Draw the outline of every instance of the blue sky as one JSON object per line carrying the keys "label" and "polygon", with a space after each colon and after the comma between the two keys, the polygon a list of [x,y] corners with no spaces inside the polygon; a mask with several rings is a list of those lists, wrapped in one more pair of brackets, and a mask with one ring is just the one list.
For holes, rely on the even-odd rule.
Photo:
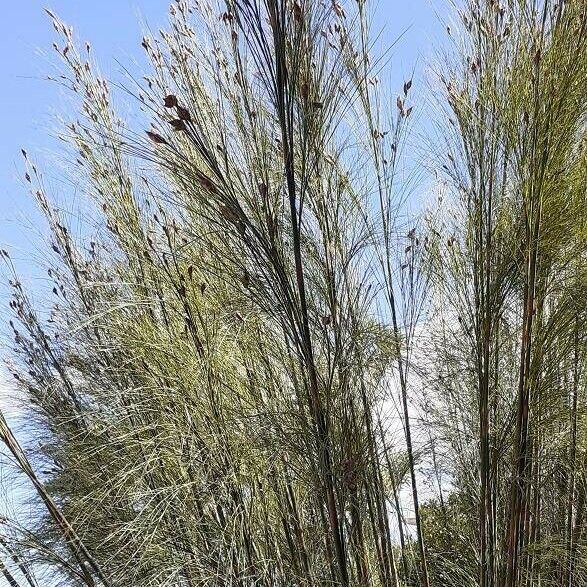
{"label": "blue sky", "polygon": [[[23,166],[19,150],[26,147],[48,176],[53,168],[51,152],[59,147],[51,137],[55,124],[55,116],[65,109],[64,99],[57,85],[44,79],[51,73],[54,58],[50,47],[56,36],[43,9],[48,7],[73,26],[79,39],[90,42],[104,74],[111,79],[121,75],[117,60],[123,63],[142,58],[140,43],[145,22],[155,31],[165,23],[169,0],[19,0],[3,3],[0,24],[0,146],[0,247],[8,249],[26,274],[34,272],[33,261],[38,241],[32,234],[42,229],[34,213],[34,208],[23,184]],[[375,29],[384,29],[383,44],[389,44],[399,38],[392,51],[392,84],[398,88],[414,69],[417,80],[422,74],[423,68],[443,30],[436,12],[440,7],[449,5],[446,0],[378,0],[376,4]]]}
{"label": "blue sky", "polygon": [[57,85],[44,79],[51,73],[55,57],[51,47],[56,35],[43,8],[47,6],[75,28],[78,38],[90,41],[104,73],[110,78],[116,76],[119,69],[115,59],[123,63],[140,56],[141,33],[144,21],[156,29],[166,19],[167,0],[19,0],[3,3],[0,24],[0,139],[0,246],[9,249],[13,256],[26,262],[31,256],[34,239],[30,238],[29,223],[35,224],[34,208],[23,185],[23,167],[20,149],[25,147],[48,173],[51,167],[51,151],[58,148],[51,135],[56,126],[54,117],[64,109],[63,95]]}

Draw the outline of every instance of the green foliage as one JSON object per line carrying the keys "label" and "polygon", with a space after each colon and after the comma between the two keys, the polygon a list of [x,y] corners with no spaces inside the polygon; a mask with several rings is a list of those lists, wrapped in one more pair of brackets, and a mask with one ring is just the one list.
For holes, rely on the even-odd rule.
{"label": "green foliage", "polygon": [[435,499],[424,503],[422,507],[422,519],[426,544],[431,555],[429,560],[432,584],[437,585],[476,585],[477,564],[476,543],[471,541],[471,537],[476,535],[476,504],[470,502],[467,495],[463,495],[456,491],[449,495],[447,499],[441,502]]}
{"label": "green foliage", "polygon": [[[587,13],[583,2],[471,2],[461,11],[460,52],[443,71],[447,115],[440,129],[443,153],[432,162],[446,190],[437,209],[405,227],[397,179],[412,109],[409,79],[388,117],[371,52],[365,3],[229,0],[224,6],[181,0],[171,5],[168,30],[142,41],[152,67],[142,83],[130,78],[126,90],[139,112],[128,122],[116,115],[108,83],[99,76],[89,48],[77,49],[71,30],[52,14],[65,85],[80,108],[60,133],[71,161],[69,173],[83,195],[82,228],[59,208],[28,154],[26,178],[50,229],[48,275],[54,301],[40,307],[18,280],[8,253],[0,253],[10,275],[13,346],[12,369],[36,443],[24,451],[2,417],[0,437],[46,510],[23,525],[4,519],[0,528],[1,573],[8,582],[37,587],[34,576],[41,570],[63,585],[166,587],[386,586],[577,587],[586,584],[587,437],[586,433],[587,213]],[[415,533],[408,532],[406,511],[412,511]],[[421,504],[424,483],[435,495]]]}

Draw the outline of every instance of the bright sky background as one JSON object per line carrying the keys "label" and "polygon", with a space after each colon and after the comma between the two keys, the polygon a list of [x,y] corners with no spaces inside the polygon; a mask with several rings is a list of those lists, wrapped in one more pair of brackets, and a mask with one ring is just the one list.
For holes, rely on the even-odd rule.
{"label": "bright sky background", "polygon": [[[51,188],[59,190],[59,175],[53,154],[60,147],[53,137],[56,126],[55,117],[67,109],[62,91],[56,84],[45,79],[51,72],[56,59],[51,47],[56,35],[43,8],[48,7],[74,28],[78,41],[89,41],[102,72],[109,79],[122,79],[118,62],[127,65],[137,60],[142,63],[141,35],[147,25],[154,32],[166,24],[169,0],[3,0],[0,24],[0,247],[9,250],[27,284],[34,287],[41,274],[38,266],[40,234],[45,234],[23,180],[24,169],[20,149],[25,147],[51,184]],[[413,97],[416,103],[414,116],[424,128],[431,122],[431,115],[425,100],[417,98],[426,92],[430,75],[428,67],[437,49],[447,42],[444,19],[449,12],[449,0],[376,0],[374,30],[383,31],[381,39],[384,46],[394,43],[391,53],[391,80],[380,80],[391,83],[394,93],[400,92],[404,81],[414,74]],[[0,268],[0,359],[5,355],[6,341],[2,335],[7,321],[5,280]],[[0,360],[0,407],[16,416],[11,402],[5,401],[9,385]],[[0,457],[0,484],[4,476]],[[0,498],[0,513],[6,504]],[[6,584],[0,576],[0,587]],[[60,196],[68,196],[65,188]]]}
{"label": "bright sky background", "polygon": [[[54,116],[64,110],[63,95],[57,84],[45,80],[55,60],[51,46],[56,36],[43,9],[46,5],[74,28],[79,40],[90,41],[94,54],[107,78],[120,78],[120,68],[116,61],[126,64],[143,56],[140,42],[145,23],[154,31],[166,23],[169,0],[17,0],[3,2],[0,25],[0,247],[8,249],[27,273],[34,247],[28,227],[32,225],[40,229],[33,215],[34,209],[23,183],[23,165],[19,150],[24,147],[33,155],[47,176],[51,176],[52,160],[51,153],[57,146],[51,136],[55,127]],[[397,40],[391,54],[393,87],[399,91],[404,78],[415,72],[414,93],[419,90],[418,82],[434,50],[443,39],[444,28],[437,13],[447,13],[448,0],[376,0],[375,30],[383,29],[383,44],[388,45]]]}

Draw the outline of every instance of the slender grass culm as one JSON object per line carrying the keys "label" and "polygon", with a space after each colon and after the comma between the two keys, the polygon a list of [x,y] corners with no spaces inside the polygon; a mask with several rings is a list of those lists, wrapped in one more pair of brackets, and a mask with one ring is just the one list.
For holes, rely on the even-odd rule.
{"label": "slender grass culm", "polygon": [[[90,46],[75,43],[72,30],[50,11],[62,73],[56,80],[69,91],[79,109],[60,129],[70,177],[83,195],[78,219],[64,213],[25,150],[26,181],[49,227],[47,270],[53,302],[41,306],[19,278],[8,251],[0,254],[9,279],[12,347],[8,363],[27,422],[27,441],[0,415],[0,436],[15,472],[30,486],[30,516],[0,519],[0,574],[10,587],[445,587],[587,587],[587,370],[587,138],[587,5],[581,0],[468,1],[456,10],[461,25],[451,32],[455,48],[440,71],[439,147],[426,156],[443,195],[423,216],[406,220],[404,147],[412,120],[412,80],[406,80],[397,95],[379,82],[386,61],[376,55],[367,1],[260,0],[172,1],[167,29],[141,40],[150,68],[140,81],[130,73],[117,94],[99,74]],[[125,121],[112,106],[121,94],[136,109]]]}

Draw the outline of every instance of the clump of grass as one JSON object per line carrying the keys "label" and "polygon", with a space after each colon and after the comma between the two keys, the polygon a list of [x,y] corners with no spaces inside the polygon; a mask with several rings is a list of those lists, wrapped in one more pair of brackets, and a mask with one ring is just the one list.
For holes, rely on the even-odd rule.
{"label": "clump of grass", "polygon": [[[67,71],[61,81],[79,97],[83,117],[67,125],[62,137],[75,153],[76,171],[93,206],[91,238],[76,238],[42,186],[42,177],[31,167],[27,173],[52,232],[54,294],[60,299],[49,324],[43,324],[21,288],[15,286],[13,308],[19,320],[17,346],[21,361],[32,366],[21,382],[41,429],[50,432],[44,450],[57,466],[41,488],[59,501],[59,510],[104,574],[79,561],[86,583],[153,585],[400,584],[419,573],[410,561],[399,571],[390,522],[389,478],[396,488],[404,481],[393,465],[404,446],[391,447],[379,416],[390,393],[388,378],[401,353],[400,326],[376,308],[389,299],[393,170],[409,109],[406,88],[390,140],[380,125],[373,68],[370,64],[365,7],[273,1],[265,3],[231,2],[220,12],[207,3],[173,3],[168,31],[142,41],[153,68],[145,83],[128,88],[152,124],[143,131],[132,130],[112,112],[109,85],[95,74],[89,51],[77,50],[70,29],[51,15],[63,42],[57,47]],[[49,527],[54,545],[68,535]],[[406,540],[401,555],[407,562],[412,544]],[[371,198],[373,182],[380,196]]]}
{"label": "clump of grass", "polygon": [[[115,114],[110,86],[98,73],[89,46],[77,48],[71,29],[49,13],[61,41],[55,46],[64,67],[60,82],[71,90],[81,112],[61,130],[88,212],[80,232],[58,207],[26,152],[26,178],[50,229],[48,275],[55,299],[46,316],[19,282],[7,252],[1,255],[11,275],[15,378],[40,447],[26,455],[3,418],[0,435],[49,514],[26,528],[10,526],[15,543],[0,571],[9,583],[35,585],[35,570],[48,568],[62,584],[93,586],[278,586],[583,585],[585,502],[584,455],[585,311],[585,118],[587,65],[585,8],[577,1],[556,4],[474,2],[462,14],[462,59],[443,73],[449,120],[441,130],[449,160],[438,164],[449,189],[448,201],[427,218],[404,225],[396,181],[412,111],[410,79],[393,98],[377,82],[381,64],[372,54],[366,4],[298,0],[232,0],[222,4],[179,0],[171,5],[168,29],[141,41],[152,67],[143,81],[129,77],[125,91],[139,111],[131,123]],[[431,482],[436,498],[422,500],[422,482]],[[406,511],[413,511],[414,532],[406,531]]]}

